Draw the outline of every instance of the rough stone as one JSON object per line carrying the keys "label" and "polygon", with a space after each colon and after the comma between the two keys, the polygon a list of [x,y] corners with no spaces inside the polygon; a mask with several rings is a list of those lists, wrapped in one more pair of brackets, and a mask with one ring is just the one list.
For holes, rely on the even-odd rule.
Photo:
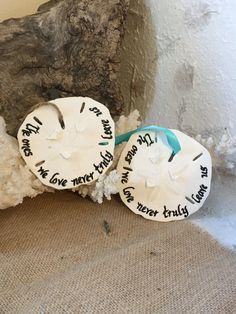
{"label": "rough stone", "polygon": [[76,96],[87,96],[103,103],[109,107],[113,116],[117,115],[122,111],[123,101],[117,77],[120,63],[119,56],[120,45],[124,30],[124,24],[128,8],[129,0],[69,0],[65,1],[57,0],[52,0],[41,6],[36,14],[17,19],[10,19],[0,23],[0,70],[1,74],[0,87],[0,116],[4,117],[7,125],[7,129],[10,134],[15,135],[23,118],[32,106],[42,101],[48,101],[59,97]]}

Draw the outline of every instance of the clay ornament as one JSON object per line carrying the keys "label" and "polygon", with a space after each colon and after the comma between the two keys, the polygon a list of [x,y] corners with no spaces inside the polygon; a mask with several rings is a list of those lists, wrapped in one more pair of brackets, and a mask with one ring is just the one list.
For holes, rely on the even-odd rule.
{"label": "clay ornament", "polygon": [[71,189],[86,184],[90,184],[96,180],[108,170],[112,163],[113,159],[115,141],[114,130],[114,123],[107,108],[98,102],[90,98],[84,97],[70,97],[53,100],[41,106],[37,106],[32,112],[28,114],[20,128],[17,135],[19,143],[20,152],[27,165],[43,184],[58,189]]}
{"label": "clay ornament", "polygon": [[194,139],[177,130],[171,130],[154,126],[142,128],[116,138],[118,144],[126,139],[128,141],[123,151],[117,167],[118,174],[120,175],[119,190],[120,196],[123,202],[135,213],[141,215],[147,219],[166,222],[174,220],[180,220],[188,217],[201,208],[209,194],[210,190],[212,171],[212,166],[211,157],[208,151]]}

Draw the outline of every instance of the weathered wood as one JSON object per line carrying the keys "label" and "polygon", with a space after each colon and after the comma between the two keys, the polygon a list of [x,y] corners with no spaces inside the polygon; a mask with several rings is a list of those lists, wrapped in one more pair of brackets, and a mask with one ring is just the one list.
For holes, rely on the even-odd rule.
{"label": "weathered wood", "polygon": [[0,115],[5,118],[9,133],[15,135],[20,124],[22,118],[29,109],[39,102],[51,100],[60,97],[75,96],[86,96],[91,97],[106,104],[114,115],[118,114],[122,107],[122,98],[116,74],[119,70],[119,49],[124,29],[124,23],[128,7],[129,0],[70,0],[64,1],[52,0],[41,6],[36,14],[17,19],[11,19],[0,23],[0,71],[1,75],[0,86]]}

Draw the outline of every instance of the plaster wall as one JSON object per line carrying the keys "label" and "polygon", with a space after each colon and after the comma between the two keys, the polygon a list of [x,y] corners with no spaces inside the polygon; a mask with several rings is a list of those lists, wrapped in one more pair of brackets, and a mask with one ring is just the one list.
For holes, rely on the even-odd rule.
{"label": "plaster wall", "polygon": [[147,4],[151,9],[152,20],[156,31],[156,41],[158,58],[157,64],[155,96],[147,117],[150,122],[159,121],[168,126],[189,129],[202,133],[216,131],[223,128],[228,128],[232,133],[236,133],[236,23],[236,2],[232,0],[221,1],[211,0],[183,0],[179,1],[173,0],[163,1],[147,0]]}

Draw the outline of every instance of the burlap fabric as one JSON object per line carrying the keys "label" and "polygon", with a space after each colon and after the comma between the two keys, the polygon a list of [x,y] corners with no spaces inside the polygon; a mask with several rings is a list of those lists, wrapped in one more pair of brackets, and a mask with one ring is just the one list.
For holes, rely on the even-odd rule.
{"label": "burlap fabric", "polygon": [[[26,200],[22,206],[0,212],[0,241],[1,245],[0,266],[0,313],[36,313],[40,314],[53,313],[171,313],[175,314],[190,313],[236,313],[236,257],[233,253],[222,248],[215,241],[188,222],[168,223],[154,223],[135,215],[122,205],[118,198],[99,206],[70,192],[62,192],[53,194],[44,194],[33,200]],[[111,232],[107,234],[110,226]]]}

